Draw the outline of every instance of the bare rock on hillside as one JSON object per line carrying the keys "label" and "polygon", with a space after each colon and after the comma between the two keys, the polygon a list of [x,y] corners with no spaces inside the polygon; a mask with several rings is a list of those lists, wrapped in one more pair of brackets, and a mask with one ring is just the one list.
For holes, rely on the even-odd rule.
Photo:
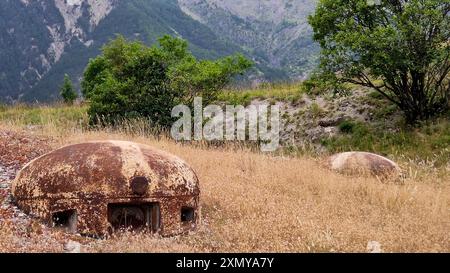
{"label": "bare rock on hillside", "polygon": [[344,116],[339,116],[337,117],[330,117],[324,118],[320,120],[319,119],[318,125],[322,127],[333,127],[337,126],[346,119],[345,118]]}

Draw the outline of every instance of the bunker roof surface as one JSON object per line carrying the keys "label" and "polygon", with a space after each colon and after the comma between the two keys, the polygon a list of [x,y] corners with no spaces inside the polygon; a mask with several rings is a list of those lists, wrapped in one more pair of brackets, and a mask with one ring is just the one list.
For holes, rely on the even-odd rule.
{"label": "bunker roof surface", "polygon": [[[198,178],[194,172],[184,161],[177,157],[149,146],[125,141],[96,141],[67,146],[56,150],[40,157],[27,164],[19,173],[12,186],[13,195],[19,200],[55,198],[60,199],[118,198],[131,198],[137,193],[143,197],[186,196],[199,194]],[[143,180],[149,181],[144,190],[138,182]],[[135,187],[134,192],[130,191],[130,187]]]}

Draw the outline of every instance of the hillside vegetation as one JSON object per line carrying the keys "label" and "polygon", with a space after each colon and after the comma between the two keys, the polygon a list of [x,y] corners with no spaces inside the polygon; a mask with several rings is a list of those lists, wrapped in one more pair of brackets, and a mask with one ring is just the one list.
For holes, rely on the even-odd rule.
{"label": "hillside vegetation", "polygon": [[[439,118],[422,123],[418,126],[412,127],[406,124],[399,110],[388,101],[369,89],[362,89],[352,85],[347,86],[348,90],[347,94],[340,95],[325,92],[317,94],[308,92],[303,84],[281,83],[283,84],[268,84],[251,90],[233,90],[223,91],[219,96],[219,100],[223,103],[235,105],[248,105],[252,103],[263,102],[282,105],[284,151],[291,154],[326,154],[349,151],[369,151],[390,157],[401,162],[407,162],[414,165],[427,165],[441,169],[450,168],[450,121],[448,113]],[[326,133],[327,128],[332,129],[331,133]]]}
{"label": "hillside vegetation", "polygon": [[[321,128],[320,122],[332,119],[338,113],[340,101],[336,98],[325,95],[318,95],[308,94],[300,84],[268,84],[254,89],[225,90],[218,94],[218,99],[220,104],[245,105],[260,102],[277,103],[282,105],[282,117],[284,125],[281,132],[283,147],[276,153],[297,157],[307,156],[322,157],[336,152],[353,151],[367,151],[387,156],[403,165],[411,175],[424,174],[430,172],[437,172],[441,178],[450,173],[450,121],[446,116],[423,123],[419,126],[412,128],[404,124],[398,110],[386,108],[386,101],[370,92],[360,97],[344,97],[340,99],[357,113],[361,112],[358,108],[368,109],[366,115],[373,118],[367,122],[357,115],[353,116],[345,112],[346,118],[338,121],[331,126],[337,130],[335,134],[318,134],[317,140],[301,132]],[[65,132],[70,132],[75,130],[87,131],[100,128],[89,126],[88,105],[77,105],[69,106],[62,104],[43,106],[29,106],[25,105],[5,106],[0,107],[0,123],[9,126],[42,130],[48,130],[59,135]],[[114,126],[131,134],[141,134],[151,137],[158,131],[150,125],[146,119],[139,119],[131,122],[124,121]],[[255,143],[236,144],[253,147]],[[310,104],[302,104],[303,100]]]}

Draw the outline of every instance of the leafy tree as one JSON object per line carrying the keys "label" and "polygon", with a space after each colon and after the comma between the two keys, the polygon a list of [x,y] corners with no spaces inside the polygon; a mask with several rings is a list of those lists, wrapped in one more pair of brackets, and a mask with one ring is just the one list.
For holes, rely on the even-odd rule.
{"label": "leafy tree", "polygon": [[440,112],[444,111],[449,108],[450,86],[450,0],[380,0],[374,5],[373,1],[361,0],[320,0],[314,15],[308,17],[314,31],[314,39],[319,42],[322,48],[321,61],[321,70],[328,75],[333,74],[339,82],[347,82],[375,89],[403,111],[407,120],[412,123],[418,120],[427,119]]}
{"label": "leafy tree", "polygon": [[202,96],[206,104],[217,99],[217,93],[236,75],[242,73],[251,66],[250,62],[241,55],[230,56],[215,61],[205,60],[197,60],[188,49],[188,45],[186,41],[168,36],[161,37],[157,45],[149,47],[138,41],[129,42],[123,36],[119,36],[103,47],[102,55],[90,61],[84,73],[84,77],[81,84],[84,97],[90,101],[89,115],[93,124],[100,120],[109,123],[113,123],[121,119],[127,119],[141,117],[149,118],[155,123],[164,127],[171,125],[171,111],[174,106],[181,103],[190,104],[195,96]]}
{"label": "leafy tree", "polygon": [[62,88],[61,86],[60,94],[63,99],[64,102],[71,105],[77,99],[78,95],[74,90],[73,85],[71,81],[69,76],[66,74],[65,73],[64,80]]}

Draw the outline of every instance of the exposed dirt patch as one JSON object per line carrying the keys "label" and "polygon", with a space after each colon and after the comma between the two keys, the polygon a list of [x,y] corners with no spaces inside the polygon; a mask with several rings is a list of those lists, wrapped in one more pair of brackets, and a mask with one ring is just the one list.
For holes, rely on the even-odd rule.
{"label": "exposed dirt patch", "polygon": [[[51,229],[36,219],[32,219],[17,208],[11,195],[11,183],[20,169],[28,162],[50,151],[53,145],[56,141],[48,137],[39,136],[32,133],[5,131],[0,131],[0,232],[3,238],[0,238],[0,252],[60,252],[65,251],[64,246],[69,239],[78,236],[71,236],[60,231]],[[80,236],[78,240],[84,240]],[[6,239],[4,235],[8,235]]]}

